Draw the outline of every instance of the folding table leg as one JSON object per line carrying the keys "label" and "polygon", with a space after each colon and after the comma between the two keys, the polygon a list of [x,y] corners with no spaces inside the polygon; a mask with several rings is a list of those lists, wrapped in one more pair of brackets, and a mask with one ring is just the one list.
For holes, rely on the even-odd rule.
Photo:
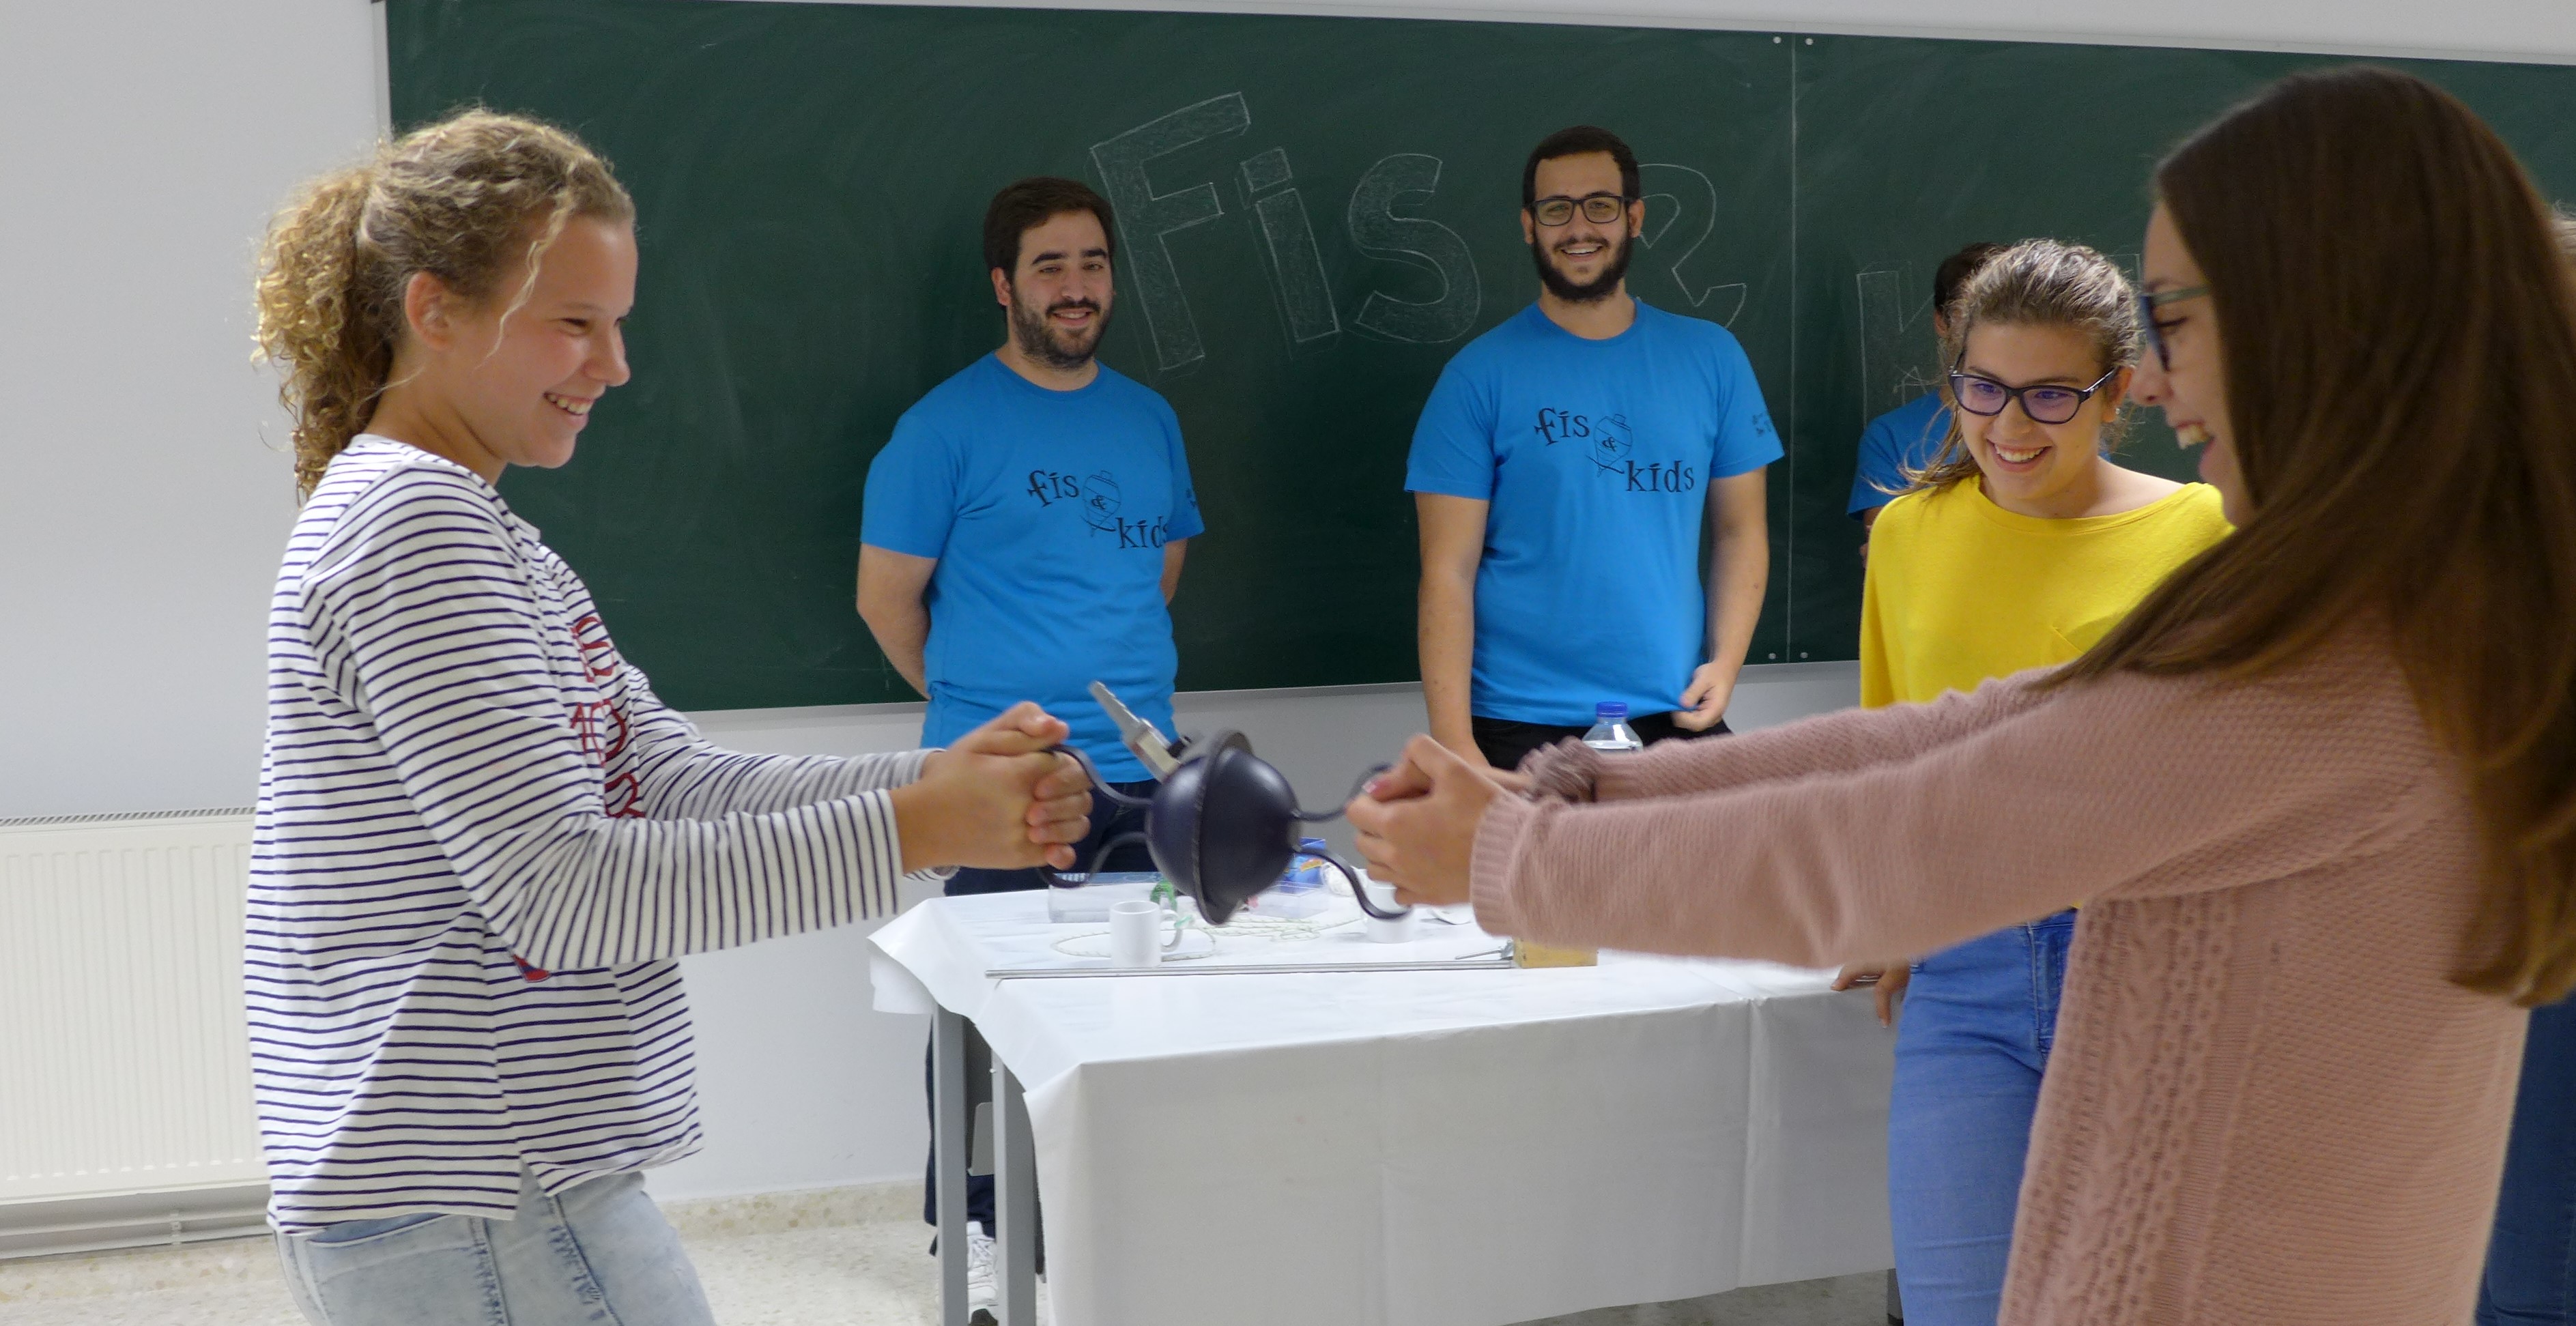
{"label": "folding table leg", "polygon": [[1037,1198],[1033,1135],[1022,1088],[998,1055],[993,1061],[995,1145],[997,1314],[1000,1326],[1038,1326],[1035,1278],[1038,1239]]}
{"label": "folding table leg", "polygon": [[966,1283],[968,1267],[967,1208],[967,1179],[971,1148],[967,1122],[970,1098],[966,1072],[966,1020],[943,1007],[934,1013],[932,1035],[934,1133],[937,1162],[935,1173],[941,1326],[967,1326],[969,1313]]}

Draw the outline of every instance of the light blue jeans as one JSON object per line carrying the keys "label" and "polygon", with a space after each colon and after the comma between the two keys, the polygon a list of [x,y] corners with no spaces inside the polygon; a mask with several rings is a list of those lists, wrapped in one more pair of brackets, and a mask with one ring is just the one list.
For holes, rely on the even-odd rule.
{"label": "light blue jeans", "polygon": [[1992,1326],[1997,1319],[2029,1133],[2053,1036],[2075,915],[2070,911],[1963,943],[1913,965],[1899,1021],[1889,1126],[1890,1209],[1899,1284],[1907,1326]]}
{"label": "light blue jeans", "polygon": [[640,1174],[626,1173],[587,1180],[550,1198],[525,1178],[514,1219],[498,1220],[456,1215],[411,1215],[335,1224],[309,1236],[276,1236],[290,1289],[306,1319],[323,1326],[714,1326],[705,1296],[677,1235],[645,1192]]}

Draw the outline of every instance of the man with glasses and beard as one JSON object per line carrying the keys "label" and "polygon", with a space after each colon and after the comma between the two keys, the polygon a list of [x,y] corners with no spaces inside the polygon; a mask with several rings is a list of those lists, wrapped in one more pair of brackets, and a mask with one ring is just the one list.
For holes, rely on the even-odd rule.
{"label": "man with glasses and beard", "polygon": [[[921,741],[943,747],[1020,700],[1034,700],[1071,727],[1071,739],[1115,786],[1142,796],[1154,785],[1086,688],[1102,680],[1138,714],[1170,734],[1176,657],[1167,605],[1178,584],[1187,540],[1203,530],[1176,416],[1162,396],[1095,360],[1113,302],[1114,227],[1109,203],[1079,181],[1039,176],[1006,186],[989,204],[982,243],[995,297],[1008,316],[1005,343],[928,392],[902,416],[867,475],[856,605],[890,664],[929,701]],[[1076,847],[1078,870],[1152,870],[1141,844],[1095,859],[1103,842],[1141,826],[1142,813],[1095,800],[1090,837]],[[970,1301],[990,1306],[991,1180],[970,1179]],[[1041,872],[961,869],[945,885],[950,896],[1043,887]]]}
{"label": "man with glasses and beard", "polygon": [[[1637,161],[1628,146],[1608,130],[1578,125],[1541,141],[1525,165],[1521,221],[1542,286],[1537,302],[1467,345],[1449,362],[1418,419],[1406,482],[1416,496],[1421,540],[1418,643],[1432,737],[1507,770],[1536,748],[1586,732],[1604,704],[1624,705],[1629,725],[1645,741],[1725,733],[1723,718],[1768,586],[1765,467],[1783,453],[1745,353],[1725,327],[1653,308],[1630,296],[1623,280],[1645,221]],[[1704,582],[1698,564],[1704,510],[1714,513],[1713,555]]]}

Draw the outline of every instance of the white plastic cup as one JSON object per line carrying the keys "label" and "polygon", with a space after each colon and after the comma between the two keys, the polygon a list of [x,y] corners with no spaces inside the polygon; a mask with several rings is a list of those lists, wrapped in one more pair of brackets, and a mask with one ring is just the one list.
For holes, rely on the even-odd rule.
{"label": "white plastic cup", "polygon": [[1110,961],[1114,967],[1143,967],[1159,965],[1163,955],[1161,934],[1164,910],[1151,900],[1124,900],[1110,907]]}
{"label": "white plastic cup", "polygon": [[[1398,943],[1409,942],[1415,939],[1419,913],[1418,909],[1410,909],[1395,919],[1385,919],[1369,913],[1365,918],[1366,935],[1371,942]],[[1370,902],[1384,909],[1392,910],[1398,906],[1394,884],[1365,878],[1363,884]]]}

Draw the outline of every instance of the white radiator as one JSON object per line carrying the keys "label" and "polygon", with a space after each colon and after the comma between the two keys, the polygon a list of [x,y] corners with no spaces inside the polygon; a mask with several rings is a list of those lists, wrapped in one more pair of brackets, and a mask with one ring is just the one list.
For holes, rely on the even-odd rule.
{"label": "white radiator", "polygon": [[244,901],[251,846],[251,816],[245,810],[0,822],[0,1255],[205,1236],[227,1221],[237,1229],[257,1207],[265,1182],[253,1109],[241,973]]}

